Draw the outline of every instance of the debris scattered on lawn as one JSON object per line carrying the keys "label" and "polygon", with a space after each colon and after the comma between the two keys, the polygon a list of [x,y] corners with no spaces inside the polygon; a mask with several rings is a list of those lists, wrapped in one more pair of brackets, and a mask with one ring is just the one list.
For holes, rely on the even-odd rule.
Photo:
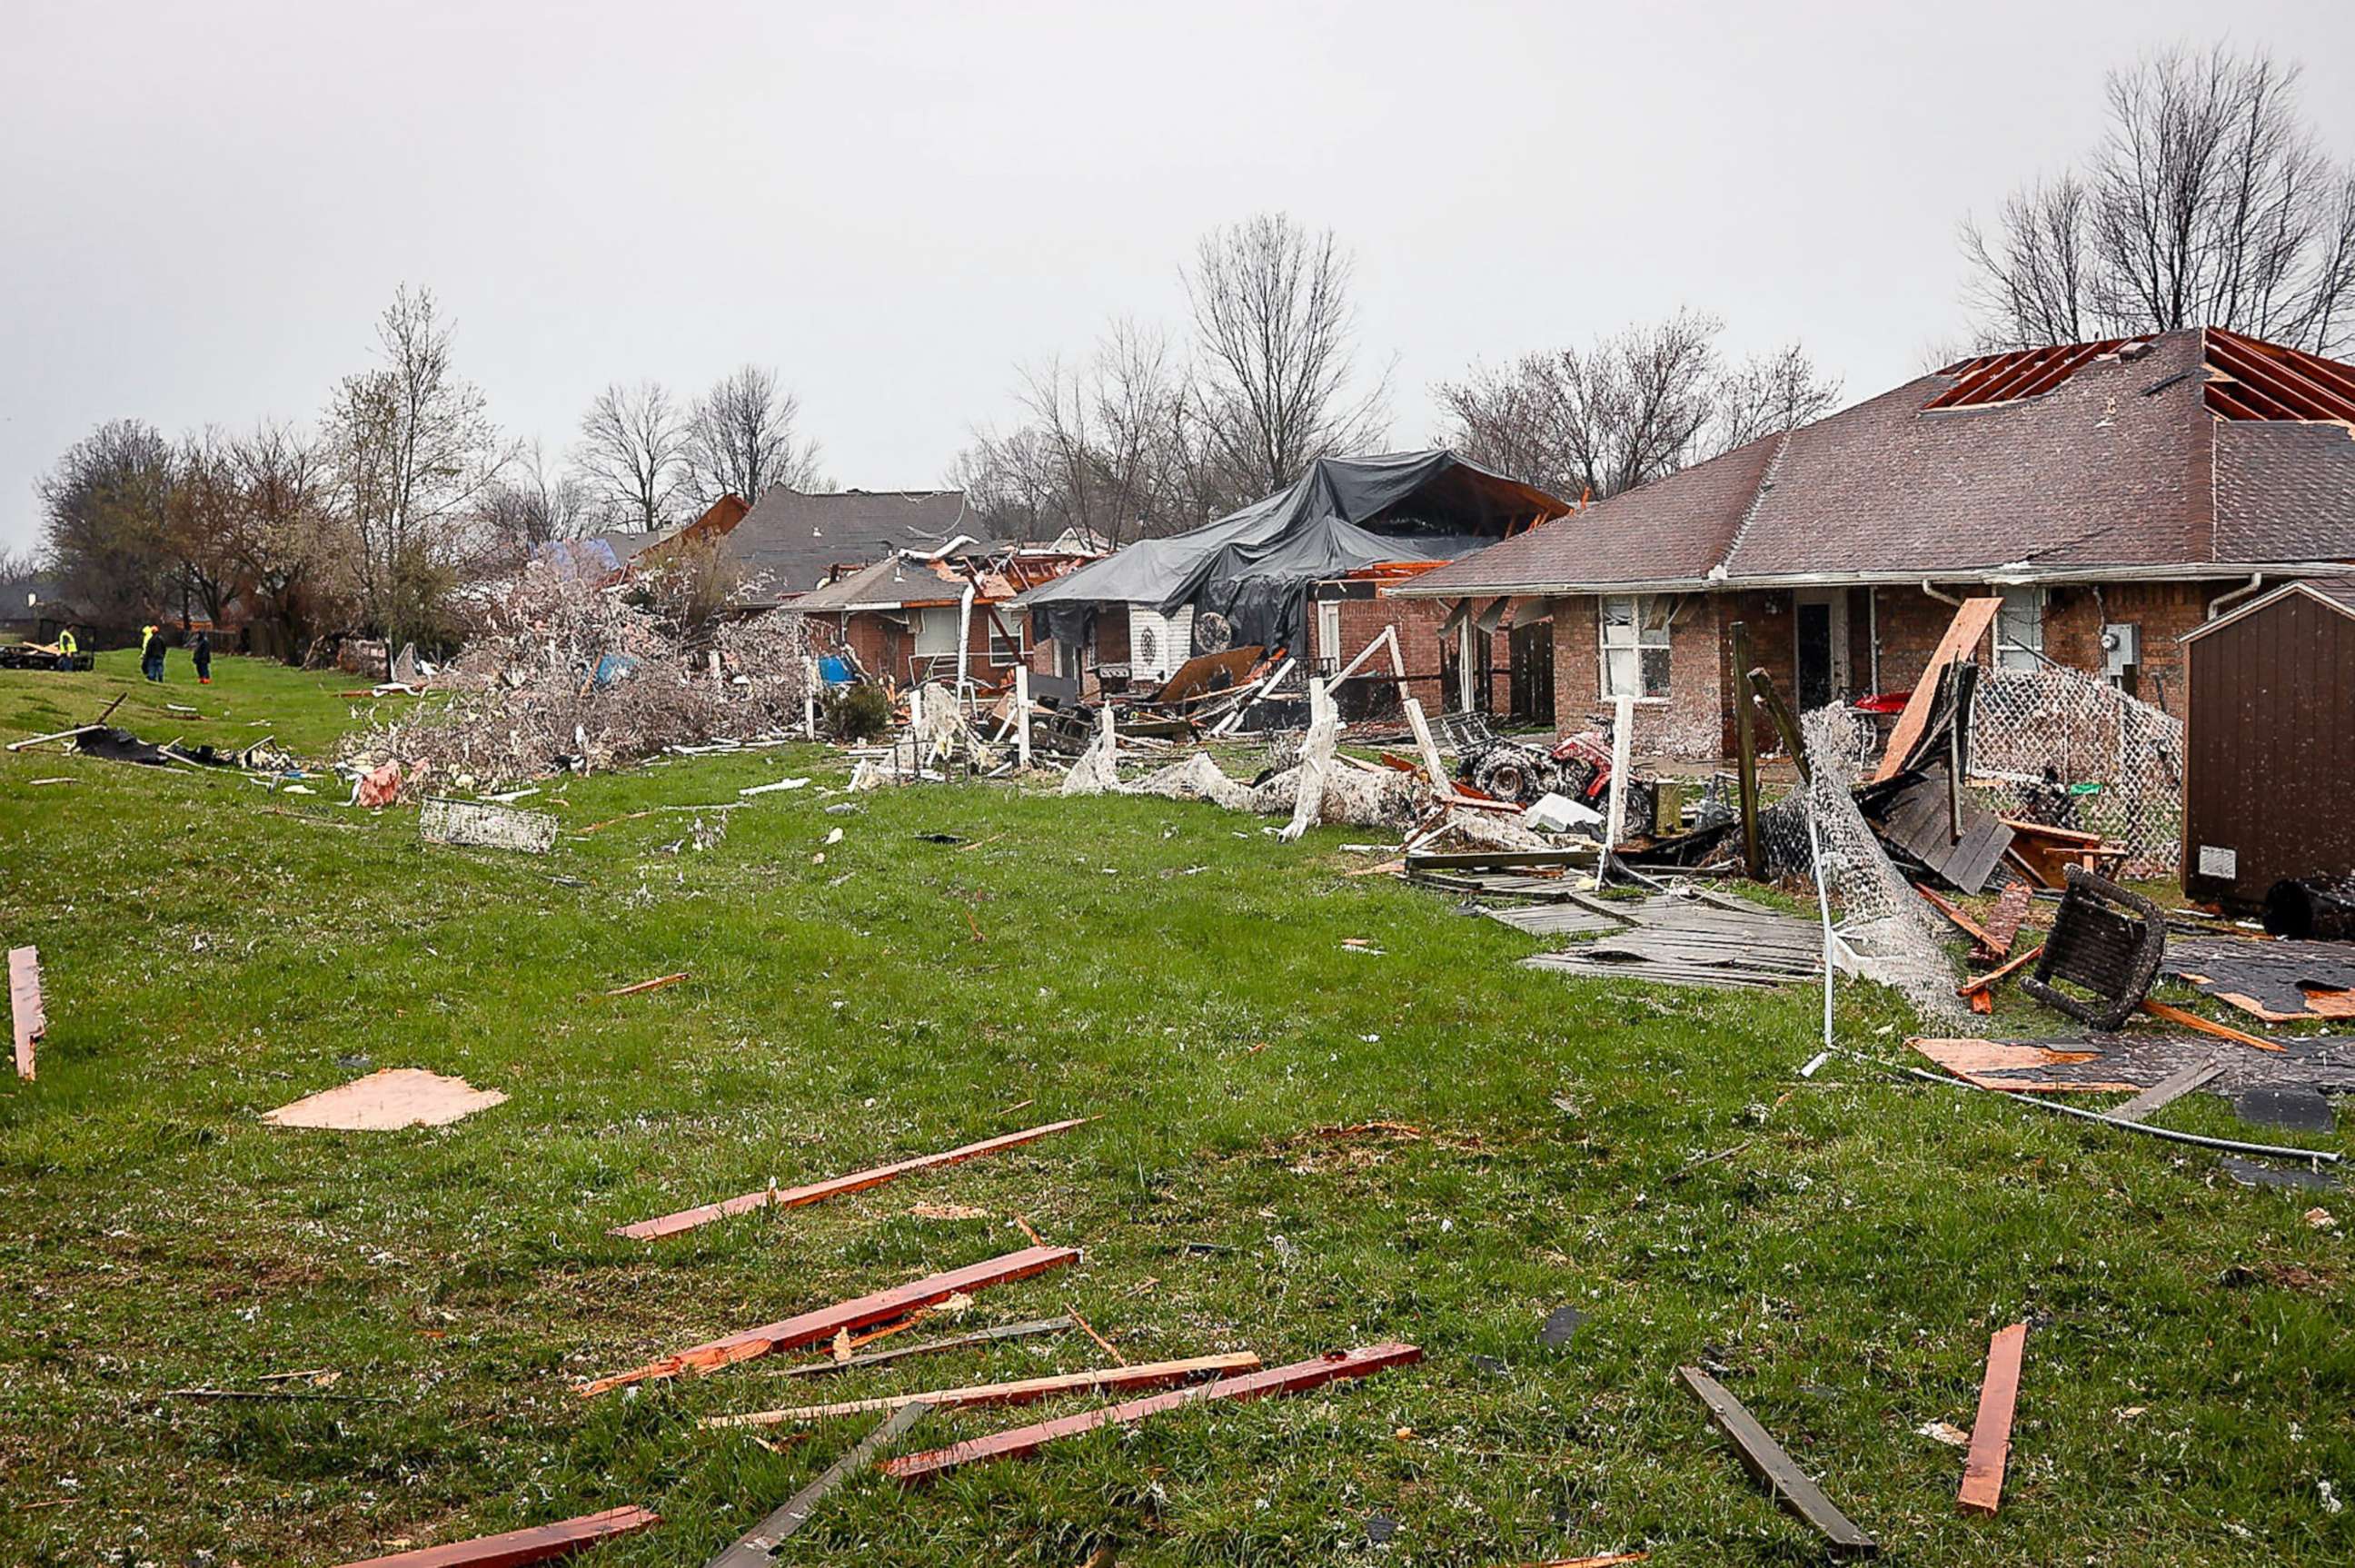
{"label": "debris scattered on lawn", "polygon": [[[2137,1132],[2165,1140],[2258,1157],[2337,1164],[2341,1157],[2334,1152],[2264,1145],[2211,1137],[2154,1126],[2072,1106],[2036,1095],[2001,1094],[2003,1098],[2053,1113]],[[1905,1068],[1907,1075],[1955,1088],[1981,1089],[1985,1085],[1919,1069]]]}
{"label": "debris scattered on lawn", "polygon": [[[2066,887],[2032,975],[2020,980],[2020,989],[2030,997],[2096,1029],[2113,1030],[2120,1027],[2143,1001],[2158,974],[2165,948],[2165,915],[2151,900],[2074,865],[2066,869]],[[2080,988],[2076,991],[2061,990],[2062,984]]]}
{"label": "debris scattered on lawn", "polygon": [[707,1373],[741,1361],[827,1340],[843,1328],[858,1329],[897,1318],[955,1295],[1026,1278],[1077,1260],[1077,1249],[1039,1246],[990,1259],[697,1345],[625,1371],[591,1381],[576,1390],[583,1398],[637,1382],[671,1379],[687,1373]]}
{"label": "debris scattered on lawn", "polygon": [[807,786],[812,781],[808,776],[785,778],[775,782],[740,789],[740,795],[749,797],[773,793],[795,790]]}
{"label": "debris scattered on lawn", "polygon": [[1067,1315],[997,1327],[879,1351],[794,1365],[776,1370],[776,1375],[787,1377],[812,1376],[887,1364],[911,1358],[1008,1340],[1064,1332],[1074,1327],[1074,1320]]}
{"label": "debris scattered on lawn", "polygon": [[1966,1447],[1971,1443],[1969,1435],[1949,1423],[1943,1421],[1930,1421],[1923,1424],[1915,1429],[1918,1435],[1950,1446]]}
{"label": "debris scattered on lawn", "polygon": [[506,1101],[508,1095],[497,1090],[476,1090],[464,1080],[414,1068],[388,1068],[264,1113],[262,1119],[278,1126],[336,1130],[371,1131],[445,1125]]}
{"label": "debris scattered on lawn", "polygon": [[[2311,1190],[2339,1190],[2342,1187],[2337,1178],[2315,1168],[2279,1168],[2256,1164],[2245,1159],[2227,1157],[2220,1161],[2220,1168],[2235,1182],[2243,1187],[2266,1187]],[[2276,1151],[2286,1154],[2305,1154],[2307,1150]],[[2319,1156],[2327,1161],[2336,1157]]]}
{"label": "debris scattered on lawn", "polygon": [[422,842],[453,846],[509,848],[532,853],[545,853],[553,846],[560,820],[550,813],[527,811],[485,803],[429,796],[420,813],[420,836]]}
{"label": "debris scattered on lawn", "polygon": [[2234,1110],[2243,1122],[2292,1131],[2327,1135],[2336,1132],[2336,1116],[2328,1101],[2319,1091],[2311,1088],[2266,1086],[2243,1089],[2233,1096]]}
{"label": "debris scattered on lawn", "polygon": [[917,1170],[954,1164],[1084,1125],[1096,1118],[1085,1117],[1064,1120],[986,1139],[943,1152],[918,1157],[788,1189],[773,1187],[726,1200],[610,1229],[609,1234],[640,1240],[655,1240],[728,1217],[770,1206],[794,1207],[880,1185]]}
{"label": "debris scattered on lawn", "polygon": [[392,804],[398,797],[402,776],[400,765],[398,762],[388,762],[362,773],[356,782],[351,805],[368,809],[379,809]]}
{"label": "debris scattered on lawn", "polygon": [[511,1568],[570,1555],[600,1542],[647,1529],[662,1522],[658,1515],[638,1507],[623,1507],[565,1520],[439,1546],[413,1550],[344,1563],[341,1568]]}
{"label": "debris scattered on lawn", "polygon": [[1233,1377],[1193,1388],[1167,1392],[1007,1431],[886,1462],[881,1468],[904,1483],[915,1483],[964,1464],[1030,1455],[1054,1440],[1115,1424],[1123,1424],[1198,1403],[1255,1399],[1279,1393],[1299,1392],[1421,1360],[1421,1349],[1403,1343],[1385,1343]]}
{"label": "debris scattered on lawn", "polygon": [[2355,1019],[2355,943],[2309,940],[2264,940],[2197,936],[2171,941],[2162,966],[2165,973],[2269,1023],[2319,1019]]}
{"label": "debris scattered on lawn", "polygon": [[1555,1308],[1548,1315],[1540,1331],[1540,1343],[1550,1349],[1559,1349],[1570,1343],[1577,1328],[1584,1320],[1584,1313],[1574,1305],[1565,1304]]}
{"label": "debris scattered on lawn", "polygon": [[1258,1355],[1243,1351],[1103,1369],[921,1392],[704,1418],[700,1424],[708,1429],[794,1424],[896,1409],[913,1403],[948,1408],[1028,1403],[1062,1394],[1163,1386],[1256,1369],[1261,1363]]}
{"label": "debris scattered on lawn", "polygon": [[2028,1326],[2022,1322],[1998,1330],[1991,1338],[1977,1415],[1957,1499],[1958,1510],[1966,1514],[1992,1516],[1998,1507],[2020,1377],[2022,1350]]}
{"label": "debris scattered on lawn", "polygon": [[876,1454],[890,1446],[930,1410],[928,1405],[919,1403],[900,1406],[787,1502],[709,1562],[706,1568],[771,1568],[777,1547],[799,1531],[816,1506],[848,1479],[867,1467]]}
{"label": "debris scattered on lawn", "polygon": [[950,1203],[918,1202],[911,1207],[908,1213],[916,1218],[949,1221],[977,1221],[987,1220],[993,1217],[989,1211],[967,1205]]}
{"label": "debris scattered on lawn", "polygon": [[36,1078],[36,1047],[46,1033],[47,1023],[37,948],[30,944],[8,950],[8,986],[16,1071],[22,1081]]}
{"label": "debris scattered on lawn", "polygon": [[605,994],[610,997],[625,997],[666,987],[683,982],[690,976],[687,971],[673,973],[610,989]]}
{"label": "debris scattered on lawn", "polygon": [[1522,959],[1523,965],[1589,976],[1627,977],[1676,984],[1766,989],[1811,978],[1821,973],[1822,937],[1815,923],[1721,895],[1662,893],[1626,902],[1581,902],[1572,906],[1592,914],[1625,921],[1633,928],[1590,942]]}
{"label": "debris scattered on lawn", "polygon": [[1763,1428],[1737,1399],[1699,1367],[1682,1366],[1677,1371],[1686,1387],[1700,1401],[1710,1419],[1733,1443],[1742,1466],[1771,1490],[1778,1502],[1825,1536],[1838,1556],[1870,1556],[1877,1552],[1877,1543],[1841,1513]]}

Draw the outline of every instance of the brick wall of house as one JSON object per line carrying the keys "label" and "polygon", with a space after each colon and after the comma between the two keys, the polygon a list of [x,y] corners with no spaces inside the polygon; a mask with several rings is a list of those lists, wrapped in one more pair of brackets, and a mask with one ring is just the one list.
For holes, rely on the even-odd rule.
{"label": "brick wall of house", "polygon": [[[1417,698],[1428,714],[1437,714],[1455,708],[1457,693],[1443,688],[1441,673],[1446,652],[1440,633],[1452,607],[1448,602],[1426,599],[1403,599],[1379,592],[1375,597],[1340,601],[1340,639],[1337,648],[1312,647],[1322,670],[1336,670],[1347,664],[1388,625],[1397,627],[1399,647],[1407,677],[1403,691]],[[1490,667],[1490,712],[1503,714],[1509,704],[1510,632],[1502,625],[1489,635]],[[1310,615],[1312,644],[1320,636],[1320,619],[1313,605]],[[1386,656],[1379,655],[1367,667],[1389,668]]]}
{"label": "brick wall of house", "polygon": [[[871,677],[903,685],[910,679],[914,642],[912,631],[897,613],[861,611],[847,615],[817,613],[809,617],[809,631],[814,646],[822,651],[847,644],[861,667]],[[1011,678],[1012,661],[1000,665],[993,661],[989,606],[975,603],[968,629],[968,677],[978,682],[994,685]],[[1000,611],[1007,624],[1019,631],[1024,622],[1015,613]]]}
{"label": "brick wall of house", "polygon": [[[1682,594],[1669,624],[1669,697],[1636,702],[1632,746],[1641,754],[1678,757],[1719,756],[1730,658],[1725,645],[1723,601],[1711,595]],[[1601,696],[1600,600],[1593,595],[1555,600],[1554,630],[1556,731],[1562,735],[1599,727],[1613,716],[1614,703]]]}
{"label": "brick wall of house", "polygon": [[[1743,673],[1733,668],[1730,631],[1736,621],[1744,624],[1753,664],[1767,670],[1787,699],[1796,699],[1794,598],[1789,591],[1748,591],[1736,593],[1686,596],[1669,627],[1670,698],[1637,703],[1635,745],[1641,753],[1704,761],[1731,755],[1734,746],[1733,694]],[[2181,718],[2187,702],[2184,651],[2178,638],[2201,623],[2215,583],[2062,585],[2047,591],[2043,651],[2053,662],[2099,677],[2105,666],[2099,629],[2110,622],[2139,624],[2142,663],[2137,695]],[[1954,615],[1955,606],[1909,587],[1847,590],[1850,696],[1908,691],[1916,684]],[[1611,704],[1600,696],[1599,600],[1583,595],[1554,602],[1556,730],[1562,734],[1596,727],[1610,716]],[[1977,649],[1982,664],[1993,663],[1992,634]],[[1959,598],[1970,592],[1967,584],[1940,585]],[[1773,747],[1772,734],[1762,730],[1762,745]]]}

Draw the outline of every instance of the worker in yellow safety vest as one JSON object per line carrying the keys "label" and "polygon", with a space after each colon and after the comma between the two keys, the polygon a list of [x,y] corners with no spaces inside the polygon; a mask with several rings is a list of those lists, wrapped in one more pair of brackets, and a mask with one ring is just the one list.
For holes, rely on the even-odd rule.
{"label": "worker in yellow safety vest", "polygon": [[78,651],[78,644],[69,626],[61,628],[57,643],[59,656],[57,668],[61,671],[70,671],[73,667],[73,659]]}
{"label": "worker in yellow safety vest", "polygon": [[148,680],[161,683],[164,679],[165,645],[157,624],[150,624],[144,627],[141,647],[142,672]]}

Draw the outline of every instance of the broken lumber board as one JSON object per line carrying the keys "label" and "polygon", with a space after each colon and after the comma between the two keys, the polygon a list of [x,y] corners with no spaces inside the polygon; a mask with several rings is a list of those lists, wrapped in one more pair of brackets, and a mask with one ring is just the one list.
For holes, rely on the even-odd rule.
{"label": "broken lumber board", "polygon": [[28,945],[9,950],[7,980],[13,1033],[15,1067],[21,1080],[33,1080],[36,1076],[36,1044],[45,1036],[47,1024],[37,947]]}
{"label": "broken lumber board", "polygon": [[1899,773],[1921,740],[1938,703],[1941,678],[1946,667],[1974,650],[1992,624],[2003,601],[1999,595],[1967,598],[1960,604],[1916,683],[1893,730],[1880,763],[1868,782],[1880,783]]}
{"label": "broken lumber board", "polygon": [[2185,1067],[2126,1102],[2111,1109],[2108,1115],[2115,1120],[2137,1123],[2222,1074],[2224,1066],[2220,1060],[2212,1059]]}
{"label": "broken lumber board", "polygon": [[1535,850],[1497,849],[1464,852],[1437,852],[1410,851],[1406,857],[1410,871],[1459,869],[1577,866],[1593,865],[1600,854],[1599,845],[1581,848]]}
{"label": "broken lumber board", "polygon": [[1977,923],[1956,903],[1923,884],[1913,883],[1914,891],[1959,930],[1971,938],[1978,949],[1992,960],[2000,960],[2005,949],[1998,945],[1993,935]]}
{"label": "broken lumber board", "polygon": [[653,1527],[660,1522],[660,1516],[638,1507],[622,1507],[569,1520],[481,1538],[346,1563],[341,1568],[517,1568],[569,1555],[602,1541]]}
{"label": "broken lumber board", "polygon": [[1393,1342],[1332,1353],[1315,1359],[1005,1431],[959,1444],[885,1462],[881,1469],[910,1485],[965,1464],[1029,1455],[1055,1440],[1114,1424],[1122,1424],[1199,1403],[1250,1400],[1278,1393],[1297,1392],[1419,1360],[1423,1352],[1413,1345]]}
{"label": "broken lumber board", "polygon": [[2157,1018],[2219,1038],[2270,1052],[2280,1053],[2284,1049],[2279,1043],[2264,1040],[2169,1004],[2147,998],[2139,1004],[2140,1010]]}
{"label": "broken lumber board", "polygon": [[709,1429],[804,1424],[835,1417],[893,1410],[913,1403],[946,1408],[1025,1403],[1064,1393],[1158,1386],[1194,1380],[1210,1373],[1227,1374],[1258,1369],[1258,1355],[1248,1351],[1213,1355],[897,1395],[704,1418],[699,1424]]}
{"label": "broken lumber board", "polygon": [[1870,1556],[1878,1552],[1877,1543],[1839,1511],[1731,1392],[1698,1367],[1682,1366],[1677,1374],[1703,1405],[1712,1422],[1734,1443],[1742,1465],[1772,1491],[1779,1503],[1824,1535],[1839,1556]]}
{"label": "broken lumber board", "polygon": [[2043,944],[2039,944],[2015,956],[1987,974],[1972,977],[1955,990],[1958,997],[1969,997],[1975,994],[1990,991],[1994,985],[2036,960],[2043,951]]}
{"label": "broken lumber board", "polygon": [[728,1217],[770,1206],[795,1207],[880,1185],[914,1171],[960,1162],[1083,1125],[1096,1118],[1080,1117],[1044,1125],[932,1154],[921,1156],[799,1187],[780,1189],[773,1188],[608,1230],[608,1234],[649,1242]]}
{"label": "broken lumber board", "polygon": [[610,997],[625,997],[666,987],[682,982],[689,978],[688,972],[681,971],[610,989],[604,994]]}
{"label": "broken lumber board", "polygon": [[931,1408],[917,1402],[900,1407],[789,1500],[709,1562],[705,1568],[770,1568],[777,1547],[800,1529],[815,1507],[853,1475],[865,1468],[874,1454],[896,1441]]}
{"label": "broken lumber board", "polygon": [[33,736],[7,745],[6,750],[13,752],[56,741],[73,739],[104,728],[102,724],[93,723],[60,731]]}
{"label": "broken lumber board", "polygon": [[627,1384],[712,1371],[733,1363],[829,1339],[846,1328],[853,1333],[949,1298],[996,1284],[1017,1281],[1075,1261],[1080,1253],[1070,1247],[1038,1245],[693,1346],[634,1369],[590,1381],[575,1391],[583,1398]]}
{"label": "broken lumber board", "polygon": [[1958,1511],[1991,1517],[1998,1509],[2009,1445],[2021,1369],[2022,1349],[2028,1327],[2023,1322],[1998,1330],[1991,1337],[1978,1406],[1957,1499]]}
{"label": "broken lumber board", "polygon": [[1570,1558],[1559,1558],[1523,1565],[1523,1568],[1616,1568],[1620,1565],[1648,1561],[1648,1551],[1634,1551],[1586,1555]]}
{"label": "broken lumber board", "polygon": [[826,1360],[776,1370],[776,1375],[787,1377],[815,1376],[876,1366],[914,1357],[959,1349],[971,1348],[998,1341],[1066,1331],[1076,1325],[1069,1314],[1053,1317],[1008,1325],[880,1351],[854,1355],[845,1360]]}

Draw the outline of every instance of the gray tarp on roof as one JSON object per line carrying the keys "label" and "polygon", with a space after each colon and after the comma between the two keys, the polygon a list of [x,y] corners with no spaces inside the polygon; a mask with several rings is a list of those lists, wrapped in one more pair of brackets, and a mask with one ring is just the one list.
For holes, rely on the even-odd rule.
{"label": "gray tarp on roof", "polygon": [[1568,513],[1568,506],[1541,491],[1490,473],[1444,449],[1359,458],[1319,458],[1295,485],[1190,533],[1142,541],[1029,592],[1013,603],[1033,613],[1034,634],[1082,642],[1096,607],[1108,603],[1138,604],[1166,613],[1189,603],[1228,616],[1237,643],[1305,647],[1306,594],[1311,584],[1386,561],[1448,560],[1493,541],[1513,527]]}

